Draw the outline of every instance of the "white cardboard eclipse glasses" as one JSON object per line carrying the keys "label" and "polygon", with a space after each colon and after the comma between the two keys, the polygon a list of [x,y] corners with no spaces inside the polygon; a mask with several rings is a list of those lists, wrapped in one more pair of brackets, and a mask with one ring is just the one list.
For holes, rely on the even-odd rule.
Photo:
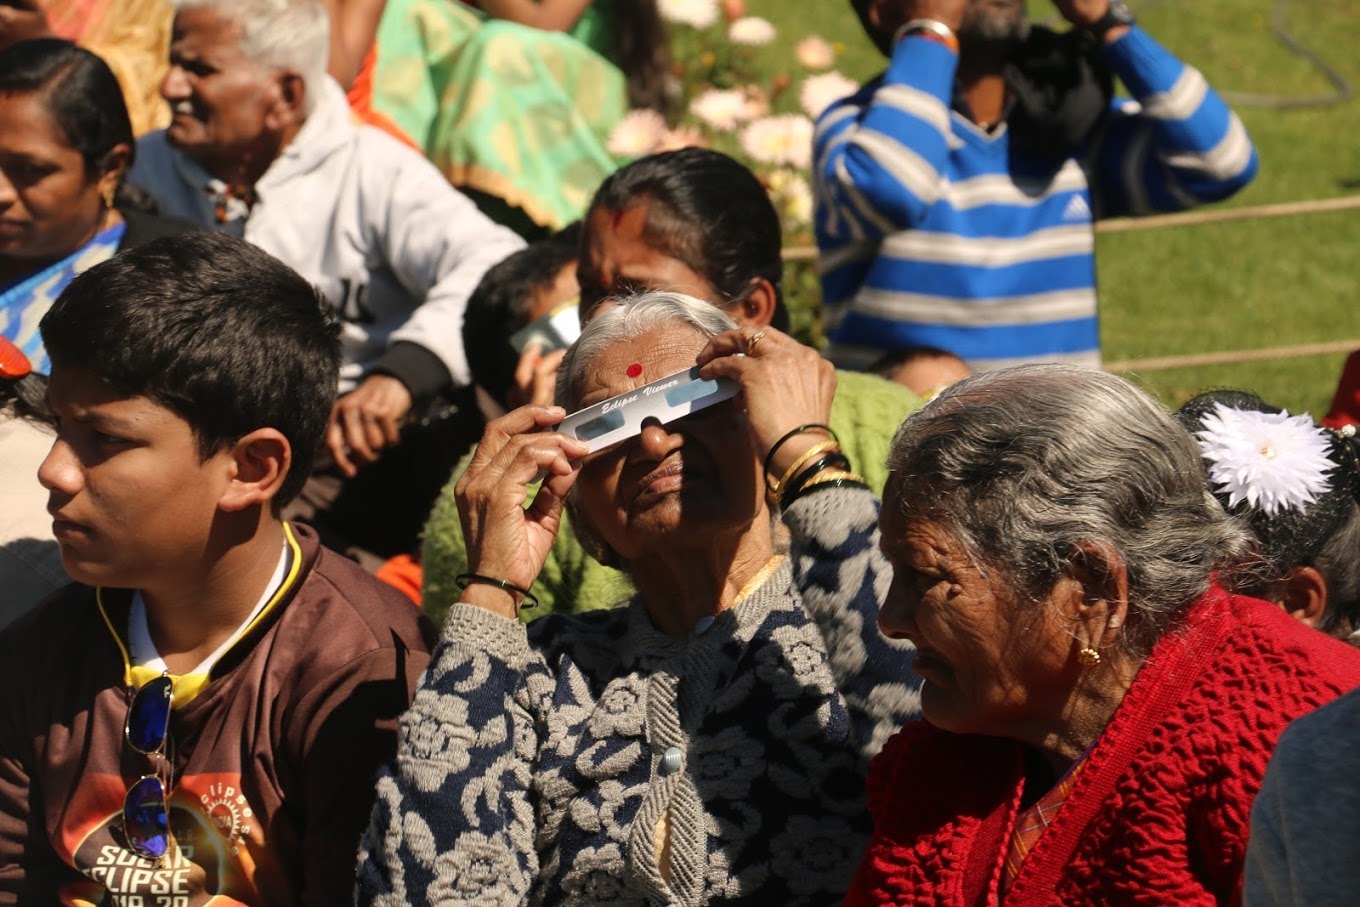
{"label": "white cardboard eclipse glasses", "polygon": [[701,379],[698,366],[675,373],[566,416],[556,430],[587,443],[590,453],[640,434],[645,420],[652,419],[664,424],[728,399],[738,393],[740,385],[728,379]]}

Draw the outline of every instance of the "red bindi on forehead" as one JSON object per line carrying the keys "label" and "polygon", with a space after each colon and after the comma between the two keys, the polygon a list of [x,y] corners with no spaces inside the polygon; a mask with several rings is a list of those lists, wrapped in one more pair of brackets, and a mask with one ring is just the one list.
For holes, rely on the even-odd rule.
{"label": "red bindi on forehead", "polygon": [[626,370],[626,374],[631,378],[638,378],[642,373],[643,369],[640,363],[631,363]]}

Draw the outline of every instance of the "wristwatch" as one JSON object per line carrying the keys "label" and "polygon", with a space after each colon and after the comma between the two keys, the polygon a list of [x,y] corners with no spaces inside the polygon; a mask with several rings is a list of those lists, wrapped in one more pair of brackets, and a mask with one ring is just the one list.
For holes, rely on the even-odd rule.
{"label": "wristwatch", "polygon": [[1104,16],[1086,29],[1098,42],[1102,42],[1109,31],[1115,27],[1133,25],[1135,21],[1135,17],[1124,0],[1109,0],[1108,8]]}

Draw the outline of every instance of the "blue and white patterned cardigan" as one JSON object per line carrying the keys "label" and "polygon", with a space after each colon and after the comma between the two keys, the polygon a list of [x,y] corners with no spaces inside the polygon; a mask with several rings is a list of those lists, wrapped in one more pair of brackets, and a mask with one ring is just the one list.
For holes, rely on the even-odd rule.
{"label": "blue and white patterned cardigan", "polygon": [[[399,753],[379,777],[375,813],[360,852],[358,903],[366,905],[449,904],[839,904],[871,830],[863,793],[868,762],[889,734],[919,713],[918,682],[909,671],[911,647],[885,639],[876,628],[876,613],[892,577],[878,548],[877,501],[868,491],[825,487],[797,500],[783,517],[793,536],[790,556],[752,596],[688,640],[670,638],[654,628],[640,599],[616,610],[544,617],[527,627],[475,607],[456,604],[401,730]],[[657,826],[668,821],[668,872],[659,869]]]}

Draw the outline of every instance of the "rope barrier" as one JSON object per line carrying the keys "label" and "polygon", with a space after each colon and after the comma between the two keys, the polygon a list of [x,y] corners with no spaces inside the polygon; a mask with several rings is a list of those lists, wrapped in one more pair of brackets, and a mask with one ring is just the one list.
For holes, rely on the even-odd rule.
{"label": "rope barrier", "polygon": [[1347,354],[1360,348],[1360,338],[1355,339],[1249,350],[1222,351],[1174,356],[1119,360],[1102,364],[1105,371],[1113,372],[1142,372],[1211,365],[1234,364],[1275,359],[1284,359],[1337,354]]}
{"label": "rope barrier", "polygon": [[[1275,110],[1300,110],[1341,105],[1352,99],[1354,93],[1352,84],[1341,72],[1318,53],[1305,45],[1290,32],[1287,20],[1288,0],[1275,0],[1271,15],[1270,30],[1277,43],[1289,53],[1305,61],[1331,86],[1332,93],[1323,95],[1299,96],[1284,96],[1224,90],[1218,92],[1230,105]],[[1139,13],[1158,4],[1153,0],[1140,0],[1137,5]]]}
{"label": "rope barrier", "polygon": [[[1335,198],[1128,218],[1114,218],[1096,222],[1096,234],[1117,233],[1360,210],[1360,194]],[[1225,91],[1220,93],[1230,104],[1284,110],[1331,106],[1347,102],[1354,94],[1352,85],[1336,68],[1293,36],[1286,25],[1288,0],[1276,0],[1272,8],[1271,30],[1275,38],[1285,49],[1308,62],[1335,89],[1332,95],[1307,97],[1285,97]],[[1121,360],[1103,364],[1106,371],[1147,371],[1348,353],[1360,349],[1360,339],[1279,347]],[[816,261],[816,246],[797,246],[784,249],[783,255],[785,262]],[[1155,6],[1156,0],[1142,0],[1139,7]]]}
{"label": "rope barrier", "polygon": [[[1096,222],[1096,233],[1116,233],[1172,227],[1176,227],[1360,210],[1360,194],[1335,198],[1134,218],[1120,218]],[[1106,371],[1154,371],[1178,368],[1347,353],[1360,349],[1360,338],[1357,339],[1240,351],[1222,351],[1190,355],[1121,360],[1104,364]],[[785,261],[814,261],[818,252],[812,245],[784,249]]]}

